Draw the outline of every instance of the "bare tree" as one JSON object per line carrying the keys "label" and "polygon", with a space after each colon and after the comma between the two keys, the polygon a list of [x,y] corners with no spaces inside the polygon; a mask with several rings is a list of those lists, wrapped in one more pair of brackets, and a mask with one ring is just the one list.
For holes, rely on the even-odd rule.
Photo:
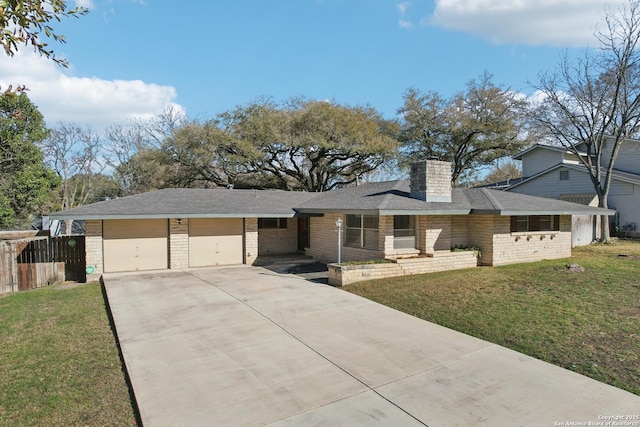
{"label": "bare tree", "polygon": [[[628,4],[618,10],[608,9],[605,14],[605,28],[595,31],[600,44],[598,49],[586,50],[583,57],[572,63],[566,55],[556,71],[542,74],[536,87],[542,95],[542,101],[534,111],[534,118],[545,132],[577,156],[588,173],[598,197],[600,207],[608,208],[608,197],[611,187],[613,167],[621,146],[627,139],[636,136],[640,130],[640,56],[638,50],[640,38],[640,0],[629,0]],[[603,216],[601,241],[610,240],[609,217]]]}
{"label": "bare tree", "polygon": [[45,159],[49,164],[59,175],[62,179],[60,198],[60,208],[66,210],[86,203],[91,194],[91,179],[93,175],[99,174],[104,170],[105,164],[101,157],[102,150],[99,137],[90,127],[82,128],[74,124],[66,123],[60,123],[56,128],[52,129],[49,136],[42,144],[42,148],[45,155]]}

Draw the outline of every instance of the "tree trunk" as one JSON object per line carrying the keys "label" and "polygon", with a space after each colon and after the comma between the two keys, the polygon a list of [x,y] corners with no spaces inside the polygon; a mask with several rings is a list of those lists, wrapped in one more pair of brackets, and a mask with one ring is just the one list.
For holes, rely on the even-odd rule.
{"label": "tree trunk", "polygon": [[[601,224],[600,241],[603,243],[610,243],[610,230],[609,215],[601,215]],[[598,195],[599,199],[599,207],[603,208],[608,209],[608,191]]]}

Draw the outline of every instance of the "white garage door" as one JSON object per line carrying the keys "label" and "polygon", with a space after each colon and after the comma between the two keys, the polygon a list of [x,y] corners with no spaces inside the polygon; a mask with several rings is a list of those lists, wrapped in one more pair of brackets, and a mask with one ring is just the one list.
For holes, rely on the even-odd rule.
{"label": "white garage door", "polygon": [[168,221],[164,219],[141,219],[139,220],[104,220],[103,228],[104,272],[117,272],[143,270],[168,269]]}
{"label": "white garage door", "polygon": [[195,218],[189,220],[189,263],[190,267],[212,266],[219,265],[242,264],[243,260],[243,223],[241,218]]}

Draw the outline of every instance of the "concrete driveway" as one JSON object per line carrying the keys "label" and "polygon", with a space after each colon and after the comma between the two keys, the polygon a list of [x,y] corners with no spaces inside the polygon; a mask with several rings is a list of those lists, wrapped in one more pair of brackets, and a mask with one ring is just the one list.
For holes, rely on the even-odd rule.
{"label": "concrete driveway", "polygon": [[570,422],[607,422],[603,417],[640,414],[640,397],[490,343],[421,320],[335,288],[306,281],[296,276],[279,274],[260,268],[242,266],[139,274],[105,275],[105,288],[144,426],[315,426],[471,426],[555,426]]}

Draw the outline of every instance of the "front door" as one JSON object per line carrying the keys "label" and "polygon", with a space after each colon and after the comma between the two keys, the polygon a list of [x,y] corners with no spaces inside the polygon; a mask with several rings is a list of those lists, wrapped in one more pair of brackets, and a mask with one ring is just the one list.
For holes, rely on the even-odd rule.
{"label": "front door", "polygon": [[310,238],[309,217],[299,217],[297,222],[298,226],[298,251],[302,251],[310,246]]}

